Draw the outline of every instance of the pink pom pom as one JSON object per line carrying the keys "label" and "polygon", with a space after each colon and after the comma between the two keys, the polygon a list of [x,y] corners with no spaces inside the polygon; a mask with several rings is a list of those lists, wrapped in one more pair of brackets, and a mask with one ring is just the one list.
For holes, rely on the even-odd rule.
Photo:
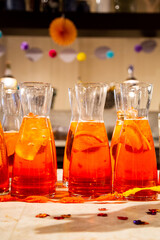
{"label": "pink pom pom", "polygon": [[49,55],[52,59],[53,58],[57,56],[57,54],[56,50],[52,49],[49,51]]}

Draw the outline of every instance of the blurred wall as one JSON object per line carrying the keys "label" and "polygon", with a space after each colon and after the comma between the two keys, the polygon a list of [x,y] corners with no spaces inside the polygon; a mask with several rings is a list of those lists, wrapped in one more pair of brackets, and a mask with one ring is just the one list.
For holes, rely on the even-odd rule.
{"label": "blurred wall", "polygon": [[[109,83],[114,82],[121,82],[128,77],[127,68],[130,64],[133,64],[135,68],[135,76],[141,81],[152,83],[154,88],[150,111],[159,111],[160,95],[160,39],[156,37],[157,46],[152,53],[147,53],[143,52],[137,53],[134,50],[135,45],[149,38],[107,38],[103,37],[99,38],[91,37],[93,38],[77,38],[75,42],[70,47],[75,49],[78,52],[85,52],[87,56],[86,62],[78,62],[76,58],[72,63],[65,63],[58,56],[55,58],[50,58],[47,52],[51,49],[55,49],[59,55],[63,48],[54,43],[50,37],[37,37],[15,36],[3,36],[0,40],[0,44],[4,44],[6,47],[6,52],[0,59],[0,76],[3,76],[6,61],[10,61],[12,67],[13,75],[17,78],[18,82],[27,81],[39,81],[50,82],[57,90],[57,94],[54,107],[55,110],[69,110],[70,108],[68,97],[68,87],[73,87],[79,78],[83,81],[105,82]],[[36,62],[32,62],[25,56],[25,52],[20,49],[20,46],[23,41],[27,41],[30,47],[39,47],[43,52],[43,57]],[[102,60],[98,59],[94,54],[95,49],[101,46],[108,46],[113,50],[115,54],[114,58]]]}

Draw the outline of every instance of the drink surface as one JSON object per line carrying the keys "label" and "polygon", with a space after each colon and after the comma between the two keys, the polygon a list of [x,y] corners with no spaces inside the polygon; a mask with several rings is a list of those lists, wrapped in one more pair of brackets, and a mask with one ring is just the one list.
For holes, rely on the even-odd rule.
{"label": "drink surface", "polygon": [[17,143],[15,149],[15,155],[13,169],[13,175],[11,189],[11,194],[19,197],[23,197],[31,195],[49,195],[55,192],[56,173],[56,169],[54,158],[53,146],[51,132],[48,118],[34,115],[31,113],[24,117],[19,133]]}
{"label": "drink surface", "polygon": [[[157,167],[155,151],[154,144],[151,131],[148,120],[144,118],[139,118],[135,119],[130,119],[124,120],[123,128],[122,129],[118,146],[118,153],[116,159],[115,173],[114,184],[114,191],[120,192],[120,193],[130,189],[138,187],[142,188],[156,186],[157,184]],[[148,191],[142,192],[142,191],[136,195],[134,199],[139,198],[143,199],[143,197],[147,199],[147,197],[152,197],[153,192]]]}
{"label": "drink surface", "polygon": [[3,130],[0,122],[0,194],[2,194],[9,191],[9,179],[8,166],[8,162],[6,148],[4,137]]}
{"label": "drink surface", "polygon": [[4,137],[7,149],[7,153],[9,165],[9,177],[12,177],[13,159],[14,160],[15,147],[17,140],[18,136],[18,132],[16,131],[7,131],[5,132],[4,133]]}
{"label": "drink surface", "polygon": [[71,156],[69,176],[69,192],[72,194],[76,194],[85,196],[90,197],[94,197],[99,196],[103,194],[106,194],[112,191],[112,181],[111,164],[110,157],[108,140],[104,122],[87,121],[85,122],[79,122],[76,130],[73,143]]}
{"label": "drink surface", "polygon": [[72,146],[74,137],[75,131],[77,125],[77,121],[71,121],[71,122],[67,136],[65,148],[64,154],[63,165],[63,180],[64,182],[68,182],[69,172],[70,161],[71,155]]}

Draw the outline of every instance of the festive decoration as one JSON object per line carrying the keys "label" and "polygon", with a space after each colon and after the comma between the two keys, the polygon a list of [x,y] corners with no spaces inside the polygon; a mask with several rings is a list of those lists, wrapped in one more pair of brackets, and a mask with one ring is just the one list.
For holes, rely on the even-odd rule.
{"label": "festive decoration", "polygon": [[51,49],[48,54],[49,54],[50,57],[53,58],[57,56],[57,54],[56,50],[52,49]]}
{"label": "festive decoration", "polygon": [[1,57],[5,54],[6,50],[5,46],[0,44],[0,57]]}
{"label": "festive decoration", "polygon": [[61,220],[65,218],[62,216],[57,216],[55,217],[54,218],[54,219],[59,220]]}
{"label": "festive decoration", "polygon": [[1,30],[0,31],[0,38],[2,38],[3,34]]}
{"label": "festive decoration", "polygon": [[142,51],[142,46],[140,45],[136,45],[134,48],[135,51],[138,52]]}
{"label": "festive decoration", "polygon": [[83,52],[81,52],[77,54],[77,60],[80,61],[85,61],[86,59],[86,54]]}
{"label": "festive decoration", "polygon": [[22,42],[20,47],[22,51],[23,49],[24,51],[29,49],[29,46],[27,42]]}
{"label": "festive decoration", "polygon": [[51,215],[45,213],[41,213],[37,215],[34,217],[39,218],[45,218]]}
{"label": "festive decoration", "polygon": [[141,43],[142,49],[144,52],[149,53],[153,51],[157,45],[156,41],[152,40],[147,40]]}
{"label": "festive decoration", "polygon": [[147,53],[151,53],[156,47],[157,46],[157,42],[154,40],[145,40],[147,41],[143,41],[143,42],[139,44],[134,47],[134,50],[137,52],[143,51]]}
{"label": "festive decoration", "polygon": [[111,50],[110,50],[106,52],[106,57],[109,58],[109,59],[114,57],[114,52]]}
{"label": "festive decoration", "polygon": [[96,57],[103,60],[106,59],[106,52],[110,50],[110,48],[106,46],[100,46],[102,47],[98,47],[95,51],[94,53]]}
{"label": "festive decoration", "polygon": [[98,214],[97,215],[97,216],[106,217],[109,215],[105,213],[100,213]]}
{"label": "festive decoration", "polygon": [[121,216],[117,216],[118,219],[121,220],[128,220],[128,217]]}
{"label": "festive decoration", "polygon": [[52,21],[49,27],[49,32],[51,37],[56,43],[60,45],[65,46],[72,44],[77,36],[77,30],[73,22],[70,20],[66,18],[62,17],[58,18],[56,18],[56,19]]}
{"label": "festive decoration", "polygon": [[68,63],[73,61],[76,57],[77,54],[75,50],[70,48],[66,49],[65,49],[60,52],[59,56],[63,61]]}
{"label": "festive decoration", "polygon": [[108,209],[104,208],[100,208],[97,210],[102,211],[106,211]]}
{"label": "festive decoration", "polygon": [[138,220],[134,220],[133,223],[137,225],[145,225],[150,223],[144,221]]}
{"label": "festive decoration", "polygon": [[39,60],[43,55],[43,53],[41,49],[37,48],[31,48],[27,50],[26,53],[26,57],[30,60],[34,62]]}

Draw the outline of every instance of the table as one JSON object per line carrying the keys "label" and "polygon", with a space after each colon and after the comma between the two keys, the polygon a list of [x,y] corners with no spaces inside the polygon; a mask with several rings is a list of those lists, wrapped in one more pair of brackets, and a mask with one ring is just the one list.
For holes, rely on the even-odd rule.
{"label": "table", "polygon": [[[58,240],[107,240],[144,240],[160,240],[160,213],[153,215],[147,215],[148,209],[154,209],[152,208],[160,209],[160,195],[158,201],[148,202],[134,202],[130,201],[114,202],[102,202],[104,203],[90,202],[69,204],[57,203],[59,202],[51,203],[36,203],[14,202],[4,202],[0,203],[0,240],[51,240],[49,239]],[[145,225],[135,225],[132,221],[138,219],[150,223]],[[71,218],[66,218],[59,220],[53,218],[56,216],[60,216],[64,214],[71,214]],[[36,218],[35,216],[40,213],[46,213],[51,216],[44,218]],[[116,216],[124,216],[128,217],[128,220],[119,220]],[[96,215],[100,213],[108,213],[107,217],[98,216]],[[99,208],[106,208],[106,211],[100,211]],[[60,176],[62,172],[59,172],[58,177]]]}

